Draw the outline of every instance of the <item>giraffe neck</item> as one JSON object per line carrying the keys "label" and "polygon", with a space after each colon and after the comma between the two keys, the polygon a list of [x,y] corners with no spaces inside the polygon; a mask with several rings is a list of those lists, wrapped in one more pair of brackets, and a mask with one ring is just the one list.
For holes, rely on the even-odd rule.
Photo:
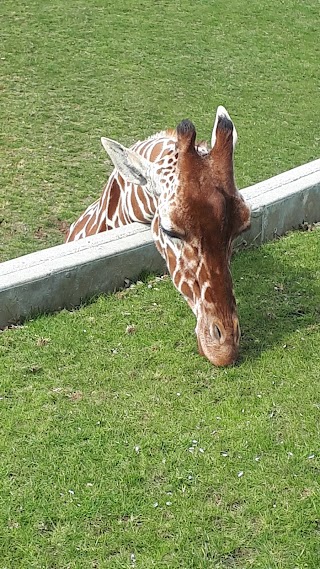
{"label": "giraffe neck", "polygon": [[90,236],[101,232],[119,227],[136,221],[143,223],[151,224],[157,208],[159,195],[163,192],[169,193],[176,183],[176,166],[177,160],[175,131],[163,131],[145,140],[135,143],[131,148],[145,158],[155,164],[157,180],[157,192],[153,192],[145,186],[139,186],[125,181],[115,168],[111,174],[100,198],[88,207],[78,220],[71,225],[66,240],[67,242]]}

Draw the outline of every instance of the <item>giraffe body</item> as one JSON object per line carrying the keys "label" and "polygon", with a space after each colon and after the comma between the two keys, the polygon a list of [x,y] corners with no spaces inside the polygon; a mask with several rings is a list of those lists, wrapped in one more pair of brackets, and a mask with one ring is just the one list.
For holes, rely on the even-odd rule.
{"label": "giraffe body", "polygon": [[165,259],[174,285],[185,298],[197,319],[196,330],[199,352],[216,365],[228,365],[237,360],[240,332],[230,270],[230,262],[233,239],[250,226],[250,209],[236,189],[233,172],[233,152],[237,137],[235,128],[227,112],[223,107],[218,107],[211,139],[212,149],[208,149],[206,143],[196,144],[196,130],[190,121],[182,121],[175,130],[164,131],[134,145],[129,149],[110,139],[102,138],[102,143],[115,166],[100,198],[90,206],[70,228],[66,241],[72,241],[131,223],[135,221],[150,224],[156,246]]}
{"label": "giraffe body", "polygon": [[144,158],[151,161],[155,166],[161,187],[156,194],[145,187],[127,182],[116,168],[112,172],[100,198],[88,207],[78,220],[72,224],[67,235],[66,242],[72,241],[135,222],[151,224],[157,207],[158,195],[161,191],[167,190],[176,183],[176,166],[177,160],[175,131],[169,130],[157,134],[144,141],[139,141],[130,148]]}

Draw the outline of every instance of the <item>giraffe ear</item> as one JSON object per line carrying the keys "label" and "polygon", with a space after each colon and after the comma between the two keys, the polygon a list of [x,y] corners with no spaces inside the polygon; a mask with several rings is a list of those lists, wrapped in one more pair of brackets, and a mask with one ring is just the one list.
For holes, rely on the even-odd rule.
{"label": "giraffe ear", "polygon": [[213,128],[211,140],[211,146],[213,150],[217,142],[218,144],[220,138],[225,138],[225,136],[227,131],[232,132],[232,140],[233,148],[234,150],[237,140],[237,132],[233,123],[227,111],[223,106],[219,106],[217,110],[216,116]]}
{"label": "giraffe ear", "polygon": [[145,159],[134,151],[123,146],[114,140],[102,137],[101,142],[104,148],[110,157],[114,165],[124,179],[125,181],[143,186],[147,184],[149,180],[151,165],[148,160]]}

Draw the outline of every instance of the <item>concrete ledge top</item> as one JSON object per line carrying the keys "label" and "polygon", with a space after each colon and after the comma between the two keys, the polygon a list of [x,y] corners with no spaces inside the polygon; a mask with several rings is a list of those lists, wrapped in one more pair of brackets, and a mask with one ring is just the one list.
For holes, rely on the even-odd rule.
{"label": "concrete ledge top", "polygon": [[76,258],[81,255],[84,262],[89,253],[89,259],[93,251],[96,257],[104,256],[106,254],[105,247],[107,247],[111,254],[114,248],[117,251],[122,250],[124,246],[128,247],[128,242],[124,245],[123,238],[131,238],[134,240],[138,233],[142,238],[142,242],[150,237],[150,226],[137,223],[132,224],[110,231],[102,233],[83,239],[45,249],[10,260],[0,263],[0,278],[26,269],[30,270],[33,268],[37,269],[42,265],[46,264],[51,261],[60,262],[62,266],[68,265],[73,266]]}
{"label": "concrete ledge top", "polygon": [[108,257],[120,255],[124,252],[143,247],[150,244],[151,238],[149,226],[136,223],[124,227],[73,242],[53,247],[17,258],[0,264],[0,291],[12,287],[13,280],[16,285],[38,280],[49,274],[64,272],[78,266],[83,266]]}
{"label": "concrete ledge top", "polygon": [[320,159],[318,159],[275,176],[269,179],[240,190],[243,196],[251,205],[253,210],[270,203],[276,200],[281,200],[291,194],[319,183],[320,175]]}

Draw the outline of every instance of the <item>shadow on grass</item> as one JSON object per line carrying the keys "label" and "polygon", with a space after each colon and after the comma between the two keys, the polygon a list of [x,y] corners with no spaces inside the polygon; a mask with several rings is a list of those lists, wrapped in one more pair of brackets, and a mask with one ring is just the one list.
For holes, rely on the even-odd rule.
{"label": "shadow on grass", "polygon": [[[305,267],[307,253],[298,247],[296,254],[291,244],[288,250],[273,250],[264,248],[243,252],[237,255],[233,261],[233,275],[242,333],[240,363],[247,359],[255,358],[264,351],[278,345],[283,346],[289,341],[290,335],[298,329],[308,333],[308,328],[312,329],[319,324],[320,316],[320,285],[314,270]],[[297,255],[301,255],[301,266],[297,264],[296,259]],[[310,256],[315,256],[316,251]]]}

